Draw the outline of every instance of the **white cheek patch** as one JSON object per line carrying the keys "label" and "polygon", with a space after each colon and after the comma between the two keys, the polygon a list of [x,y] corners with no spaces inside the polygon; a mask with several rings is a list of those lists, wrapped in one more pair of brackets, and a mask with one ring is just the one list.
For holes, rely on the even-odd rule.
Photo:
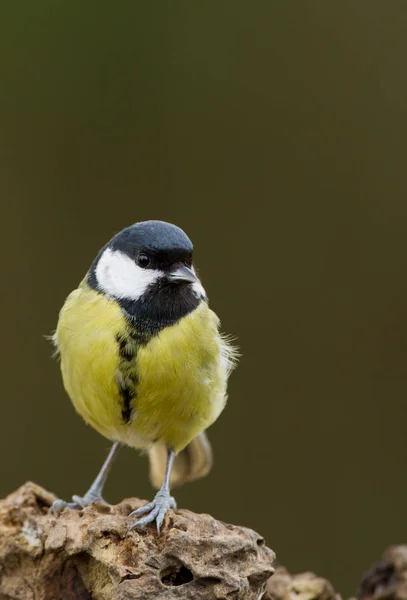
{"label": "white cheek patch", "polygon": [[192,284],[192,288],[193,292],[197,297],[201,299],[206,298],[206,293],[201,283],[200,282],[196,282]]}
{"label": "white cheek patch", "polygon": [[98,285],[105,293],[119,299],[127,298],[125,299],[137,300],[144,294],[148,287],[159,279],[162,274],[158,271],[150,269],[144,269],[138,266],[131,258],[120,251],[107,248],[103,253],[96,267],[95,273]]}
{"label": "white cheek patch", "polygon": [[[192,284],[192,289],[195,296],[201,299],[207,298],[206,297],[206,293],[200,281],[199,281]],[[195,276],[196,274],[195,267],[191,266],[191,269]]]}

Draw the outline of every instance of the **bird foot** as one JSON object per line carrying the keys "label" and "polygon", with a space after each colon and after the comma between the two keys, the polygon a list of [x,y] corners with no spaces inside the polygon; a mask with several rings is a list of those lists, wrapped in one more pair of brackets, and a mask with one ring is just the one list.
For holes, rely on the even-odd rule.
{"label": "bird foot", "polygon": [[81,510],[91,505],[96,502],[106,504],[105,500],[103,499],[101,495],[92,493],[93,492],[88,492],[82,497],[75,495],[72,498],[73,502],[67,502],[63,500],[59,499],[53,502],[49,510],[49,512],[56,516],[57,516],[66,508],[77,510]]}
{"label": "bird foot", "polygon": [[133,511],[129,516],[141,517],[141,516],[146,515],[135,523],[130,529],[134,529],[138,527],[143,527],[156,521],[157,531],[159,534],[161,526],[168,511],[176,508],[176,503],[174,498],[170,494],[168,490],[160,490],[156,495],[153,501]]}

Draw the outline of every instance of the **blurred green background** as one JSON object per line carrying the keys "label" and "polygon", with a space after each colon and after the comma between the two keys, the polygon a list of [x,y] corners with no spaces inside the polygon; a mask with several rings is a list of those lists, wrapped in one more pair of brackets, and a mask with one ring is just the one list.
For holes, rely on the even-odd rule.
{"label": "blurred green background", "polygon": [[[3,6],[0,22],[0,105],[2,396],[0,407],[1,496],[30,478],[65,498],[85,491],[105,456],[109,444],[78,418],[63,390],[58,367],[43,336],[53,330],[61,304],[86,271],[99,247],[121,228],[141,219],[160,218],[183,226],[195,243],[197,264],[224,331],[236,335],[244,357],[231,380],[228,407],[210,432],[217,460],[210,476],[177,492],[178,505],[258,530],[291,570],[311,569],[331,579],[345,595],[353,592],[363,571],[389,543],[406,542],[407,442],[407,183],[406,176],[407,124],[407,3],[403,0],[248,2],[83,3],[28,0]],[[146,460],[125,449],[114,468],[105,497],[114,502],[131,495],[151,497]]]}

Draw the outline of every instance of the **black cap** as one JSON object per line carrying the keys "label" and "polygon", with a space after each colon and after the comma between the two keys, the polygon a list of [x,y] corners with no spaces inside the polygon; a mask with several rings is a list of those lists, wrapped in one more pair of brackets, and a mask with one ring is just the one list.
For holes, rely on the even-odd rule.
{"label": "black cap", "polygon": [[114,250],[119,250],[130,256],[134,256],[138,251],[149,251],[157,255],[172,254],[180,254],[185,255],[192,254],[193,246],[191,241],[182,229],[172,224],[161,221],[150,220],[137,223],[124,229],[113,237],[107,245]]}

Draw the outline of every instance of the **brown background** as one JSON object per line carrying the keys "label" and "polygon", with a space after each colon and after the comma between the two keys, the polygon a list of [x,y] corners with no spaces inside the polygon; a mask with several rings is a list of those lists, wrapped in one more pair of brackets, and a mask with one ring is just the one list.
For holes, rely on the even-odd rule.
{"label": "brown background", "polygon": [[[85,492],[109,445],[76,416],[61,386],[60,375],[44,335],[53,330],[62,301],[83,275],[100,246],[115,232],[138,219],[161,218],[183,226],[195,243],[197,264],[225,331],[237,335],[244,357],[231,381],[229,405],[210,433],[217,459],[211,477],[178,491],[178,505],[258,529],[292,570],[312,569],[327,576],[345,593],[353,592],[360,574],[388,543],[407,542],[406,508],[407,472],[407,205],[406,201],[407,69],[407,5],[406,1],[243,1],[137,3],[28,1],[9,4],[0,19],[0,105],[2,397],[0,407],[1,496],[30,478],[64,496]],[[151,496],[145,459],[126,449],[113,472],[106,495],[112,502],[128,495]]]}

